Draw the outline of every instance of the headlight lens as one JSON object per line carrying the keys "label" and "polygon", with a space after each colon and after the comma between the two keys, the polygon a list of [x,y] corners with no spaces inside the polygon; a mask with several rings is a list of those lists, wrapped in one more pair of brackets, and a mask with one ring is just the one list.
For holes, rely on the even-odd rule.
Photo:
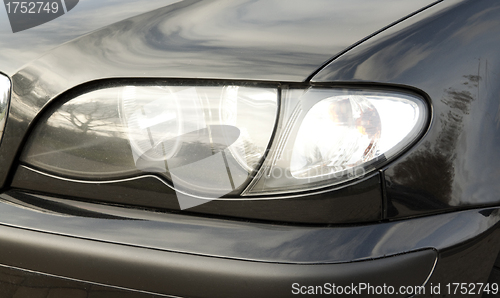
{"label": "headlight lens", "polygon": [[0,74],[0,143],[1,143],[2,138],[6,120],[7,116],[8,108],[10,100],[10,93],[11,85],[10,81],[7,77]]}
{"label": "headlight lens", "polygon": [[424,129],[427,110],[422,99],[409,93],[368,91],[349,89],[332,89],[312,88],[306,91],[290,89],[284,93],[282,111],[278,135],[273,145],[270,156],[257,177],[243,194],[250,195],[281,193],[309,190],[341,183],[364,176],[398,154],[414,141]]}

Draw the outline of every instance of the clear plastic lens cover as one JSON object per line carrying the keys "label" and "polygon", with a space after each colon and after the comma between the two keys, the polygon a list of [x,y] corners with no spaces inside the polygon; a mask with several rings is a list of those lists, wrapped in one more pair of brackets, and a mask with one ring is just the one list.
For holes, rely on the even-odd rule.
{"label": "clear plastic lens cover", "polygon": [[318,88],[306,90],[289,90],[285,92],[277,140],[273,144],[270,155],[257,177],[246,191],[246,194],[268,194],[307,190],[333,185],[365,176],[402,151],[416,139],[423,130],[427,116],[425,103],[420,97],[407,93]]}
{"label": "clear plastic lens cover", "polygon": [[246,184],[261,161],[268,146],[276,123],[278,94],[276,88],[263,88],[228,85],[224,86],[128,86],[103,89],[84,94],[67,102],[58,108],[36,128],[22,157],[23,161],[42,170],[72,178],[89,179],[111,179],[143,173],[156,173],[164,176],[171,181],[176,190],[198,197],[216,198],[233,191]]}

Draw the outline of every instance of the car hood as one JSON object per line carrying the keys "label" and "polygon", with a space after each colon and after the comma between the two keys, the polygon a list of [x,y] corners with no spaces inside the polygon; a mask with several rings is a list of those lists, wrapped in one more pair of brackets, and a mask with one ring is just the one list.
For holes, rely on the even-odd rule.
{"label": "car hood", "polygon": [[56,93],[75,85],[102,78],[123,77],[163,77],[267,80],[276,81],[302,81],[332,57],[370,35],[434,2],[430,0],[383,0],[379,1],[363,0],[345,1],[319,0],[297,1],[273,0],[225,0],[203,1],[196,0],[176,1],[118,1],[82,1],[68,13],[50,22],[22,32],[12,33],[6,15],[0,20],[1,32],[0,71],[12,76],[22,77],[24,82],[41,79],[47,82]]}

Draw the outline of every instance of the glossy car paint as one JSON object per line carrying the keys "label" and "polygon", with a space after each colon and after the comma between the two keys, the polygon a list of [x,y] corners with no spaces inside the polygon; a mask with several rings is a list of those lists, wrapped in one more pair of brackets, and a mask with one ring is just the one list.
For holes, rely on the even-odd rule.
{"label": "glossy car paint", "polygon": [[[191,254],[270,263],[309,264],[331,264],[374,259],[398,254],[402,252],[417,251],[432,247],[439,250],[464,242],[471,241],[479,234],[484,234],[500,220],[500,211],[496,208],[470,210],[438,216],[417,218],[406,221],[399,221],[368,225],[332,227],[322,226],[300,226],[270,225],[266,223],[224,220],[217,218],[195,217],[183,214],[165,214],[142,210],[129,210],[113,206],[106,206],[14,191],[9,191],[0,197],[9,202],[15,202],[31,210],[1,202],[0,209],[4,215],[3,222],[11,226],[86,239],[146,247],[166,251]],[[459,228],[461,233],[457,235],[454,230]],[[410,228],[418,231],[409,234]],[[37,209],[51,212],[36,212]]]}
{"label": "glossy car paint", "polygon": [[[0,53],[1,71],[9,75],[13,82],[12,105],[0,154],[0,180],[3,186],[0,223],[1,263],[20,276],[34,275],[49,290],[69,278],[89,292],[97,284],[123,289],[135,298],[145,294],[207,297],[266,296],[270,297],[291,296],[291,284],[296,280],[314,283],[352,281],[360,277],[365,281],[382,282],[376,277],[394,274],[404,277],[403,284],[421,284],[432,273],[427,283],[468,282],[486,282],[499,249],[498,208],[477,208],[498,203],[495,180],[499,178],[497,161],[492,153],[498,143],[498,88],[493,82],[498,71],[495,54],[498,43],[495,33],[499,19],[496,1],[443,1],[425,8],[431,1],[389,1],[375,4],[371,1],[303,4],[279,1],[183,1],[140,15],[131,12],[139,2],[124,1],[125,12],[112,14],[100,23],[88,21],[101,7],[112,11],[107,1],[98,3],[83,1],[68,14],[49,23],[52,31],[44,31],[42,26],[20,33],[0,32],[1,40],[12,39],[10,50]],[[408,89],[422,95],[432,104],[433,114],[429,130],[419,143],[372,180],[370,191],[380,194],[373,202],[365,193],[360,203],[375,211],[357,218],[335,214],[332,210],[353,207],[350,195],[360,184],[332,190],[321,199],[332,208],[319,212],[321,220],[315,221],[312,207],[304,213],[299,204],[294,207],[301,220],[293,220],[276,212],[265,214],[270,205],[255,209],[253,215],[244,215],[250,204],[180,214],[97,204],[88,187],[86,194],[70,193],[72,187],[43,177],[19,165],[18,158],[31,128],[44,111],[93,84],[107,84],[108,78],[170,78],[268,81],[317,85],[359,85]],[[406,259],[425,265],[414,271],[400,270]],[[9,282],[2,295],[22,289],[22,283]],[[437,251],[437,263],[435,257],[420,259],[421,252]],[[134,188],[121,186],[103,191],[109,194]],[[469,210],[427,216],[423,215],[453,211],[459,208]],[[37,36],[45,38],[37,49],[35,40]],[[157,8],[145,5],[134,12]],[[266,221],[249,221],[242,216]],[[64,198],[51,194],[52,188]],[[224,208],[226,218],[219,217]],[[300,203],[307,204],[307,195]],[[331,222],[325,221],[331,213]]]}

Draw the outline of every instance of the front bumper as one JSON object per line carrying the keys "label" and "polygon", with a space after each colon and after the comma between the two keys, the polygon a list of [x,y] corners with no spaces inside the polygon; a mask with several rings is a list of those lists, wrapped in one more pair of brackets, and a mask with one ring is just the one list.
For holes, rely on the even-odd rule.
{"label": "front bumper", "polygon": [[[499,248],[496,226],[500,218],[500,208],[477,209],[399,221],[356,226],[325,227],[321,226],[295,226],[216,219],[173,214],[162,214],[145,210],[133,210],[115,206],[99,205],[14,191],[0,195],[0,244],[1,248],[0,263],[7,267],[33,271],[43,276],[52,275],[55,284],[60,284],[60,277],[80,283],[120,289],[129,293],[189,297],[281,297],[296,296],[298,286],[323,287],[326,283],[338,285],[367,284],[374,286],[386,284],[395,288],[453,282],[486,282]],[[50,288],[52,283],[46,280],[44,285]],[[404,297],[408,295],[390,295],[396,297]]]}

